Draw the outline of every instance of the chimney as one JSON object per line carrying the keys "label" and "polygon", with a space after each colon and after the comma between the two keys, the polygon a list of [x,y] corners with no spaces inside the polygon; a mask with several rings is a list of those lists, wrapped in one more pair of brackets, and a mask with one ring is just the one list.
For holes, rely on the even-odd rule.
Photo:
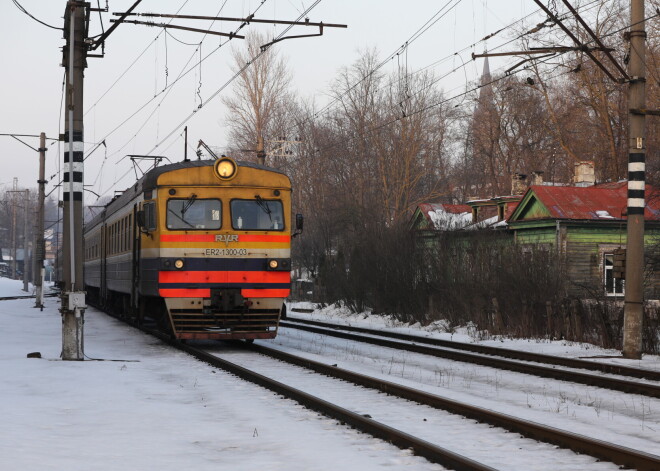
{"label": "chimney", "polygon": [[531,185],[538,186],[543,184],[543,171],[533,171],[531,175]]}
{"label": "chimney", "polygon": [[575,163],[575,169],[574,182],[575,186],[584,187],[592,186],[595,184],[595,180],[594,161],[582,161]]}
{"label": "chimney", "polygon": [[526,178],[526,174],[514,173],[511,178],[511,195],[522,195],[527,191],[527,186],[525,182]]}

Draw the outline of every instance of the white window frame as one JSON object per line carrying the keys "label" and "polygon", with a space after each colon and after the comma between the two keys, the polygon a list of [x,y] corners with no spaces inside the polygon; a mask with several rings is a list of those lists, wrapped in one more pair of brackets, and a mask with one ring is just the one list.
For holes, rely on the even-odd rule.
{"label": "white window frame", "polygon": [[[602,255],[603,277],[603,285],[606,296],[611,297],[621,297],[625,295],[625,280],[617,279],[613,279],[614,254],[606,251]],[[611,278],[612,285],[612,289],[608,291],[608,282]],[[608,259],[610,263],[608,265]]]}

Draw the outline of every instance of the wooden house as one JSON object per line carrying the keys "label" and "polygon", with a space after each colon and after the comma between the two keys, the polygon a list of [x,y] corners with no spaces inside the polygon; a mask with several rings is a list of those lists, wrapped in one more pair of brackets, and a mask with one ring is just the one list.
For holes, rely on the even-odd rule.
{"label": "wooden house", "polygon": [[434,239],[440,231],[457,230],[464,228],[472,223],[472,211],[469,205],[432,203],[423,203],[418,205],[410,220],[409,229],[414,233],[419,246],[428,246],[432,244]]}
{"label": "wooden house", "polygon": [[[626,247],[627,230],[626,226],[627,182],[622,182],[580,187],[576,186],[530,186],[522,200],[506,221],[516,243],[531,250],[556,250],[558,264],[563,262],[568,283],[567,287],[570,294],[581,296],[600,293],[612,298],[623,297],[626,283],[613,277],[613,250]],[[648,260],[656,247],[660,245],[660,201],[657,189],[646,185],[647,205],[645,212],[645,244]],[[647,273],[645,285],[645,299],[660,299],[660,273],[655,272],[647,261]]]}

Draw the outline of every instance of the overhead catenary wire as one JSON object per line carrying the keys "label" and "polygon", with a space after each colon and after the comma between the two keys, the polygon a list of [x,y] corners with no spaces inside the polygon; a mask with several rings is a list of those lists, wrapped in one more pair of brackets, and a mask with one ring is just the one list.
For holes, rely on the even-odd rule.
{"label": "overhead catenary wire", "polygon": [[40,20],[27,11],[17,0],[12,0],[15,6],[22,12],[37,22],[49,28],[61,31],[64,29],[62,28],[53,26]]}
{"label": "overhead catenary wire", "polygon": [[[411,112],[404,118],[400,116],[379,124],[364,131],[368,134],[373,133],[385,127],[412,116],[442,105],[468,94],[473,93],[485,87],[491,86],[513,75],[529,70],[529,65],[508,75],[503,75],[499,77],[492,79],[488,82],[477,85],[463,92],[441,100],[437,102]],[[660,12],[648,17],[643,20],[632,25],[628,25],[622,28],[601,36],[601,39],[620,33],[628,28],[637,24],[645,22],[660,16]],[[319,152],[334,148],[341,144],[335,143],[317,149],[318,154]],[[552,80],[560,76],[569,74],[574,72],[570,71],[564,71],[548,79]],[[553,58],[548,58],[540,63],[545,63]]]}
{"label": "overhead catenary wire", "polygon": [[[186,122],[196,114],[198,110],[203,108],[207,104],[216,97],[239,76],[249,67],[265,53],[269,49],[263,49],[255,55],[253,59],[246,64],[239,70],[219,88],[196,110],[191,113],[164,138],[155,145],[147,154],[148,155],[155,151],[160,145],[175,133],[177,129],[181,128]],[[294,21],[299,21],[321,2],[321,0],[317,0],[302,14]],[[275,39],[280,39],[295,25],[290,25],[282,31]]]}
{"label": "overhead catenary wire", "polygon": [[[139,107],[102,138],[105,139],[114,134],[117,130],[121,128],[134,117],[151,104],[154,100],[174,86],[182,79],[197,68],[201,62],[203,62],[213,55],[225,45],[226,45],[229,40],[223,43],[202,58],[200,62],[196,63],[187,70],[179,75],[179,77],[165,88],[152,97]],[[267,0],[262,0],[262,1],[253,14],[256,13]],[[238,31],[247,25],[244,23],[235,30]],[[113,156],[118,152],[114,152],[111,156]]]}
{"label": "overhead catenary wire", "polygon": [[[165,94],[158,104],[154,108],[131,138],[118,149],[111,154],[111,157],[119,153],[134,140],[149,122],[154,115],[160,108],[164,101],[166,100],[173,88],[166,85],[163,90]],[[201,68],[202,59],[201,46],[207,34],[205,34],[195,50],[190,56],[188,60],[181,69],[175,81],[176,82],[181,78],[186,70],[186,68],[194,58],[199,50],[200,60],[197,65]],[[218,13],[222,11],[228,0],[225,0]],[[157,93],[154,97],[155,98],[161,95],[161,93]],[[214,22],[212,22],[209,29],[213,26]],[[119,162],[125,158],[123,156],[118,162]],[[200,93],[199,89],[197,93]],[[201,81],[200,86],[201,88]]]}
{"label": "overhead catenary wire", "polygon": [[[413,94],[413,97],[433,86],[445,78],[460,70],[465,70],[473,61],[466,63],[462,58],[461,54],[492,38],[509,29],[542,11],[540,8],[498,30],[485,36],[479,40],[465,47],[411,73],[411,75],[416,75],[447,61],[457,56],[461,58],[462,64],[435,78],[424,87]],[[518,35],[492,48],[491,51],[496,51],[531,34],[535,33],[546,27],[551,20],[548,18],[530,29],[526,29],[518,33]],[[307,119],[317,119],[322,115],[328,113],[340,100],[342,96],[337,96],[320,110],[315,112],[312,117]],[[600,0],[592,0],[592,1],[580,6],[579,10],[585,12],[597,7],[600,3]],[[401,48],[399,48],[382,61],[370,74],[374,72],[381,67],[391,59],[398,56]],[[346,92],[350,91],[369,76],[367,73],[364,78],[353,85]],[[382,86],[384,88],[393,85],[395,79],[392,79]],[[565,13],[559,18],[564,19],[570,15],[570,13]],[[466,75],[465,84],[466,90],[468,86],[468,80]],[[296,126],[300,123],[293,123],[292,126]],[[417,30],[420,31],[425,27],[423,26]],[[438,14],[436,13],[431,17],[433,18]],[[432,21],[428,20],[425,25]]]}
{"label": "overhead catenary wire", "polygon": [[[119,82],[157,41],[160,36],[163,32],[161,30],[155,37],[142,51],[121,74],[115,80],[96,101],[84,114],[83,116],[85,116],[100,103],[103,99]],[[190,0],[185,0],[183,4],[178,8],[177,13],[181,11]]]}
{"label": "overhead catenary wire", "polygon": [[[260,56],[264,54],[267,49],[263,49],[250,61],[238,71],[218,89],[197,109],[196,109],[191,113],[164,138],[157,143],[146,155],[150,155],[152,153],[167,140],[191,118],[196,114],[198,110],[202,108],[216,97],[239,76],[240,76],[242,72],[252,65]],[[304,13],[299,16],[295,21],[299,21],[304,17],[319,4],[322,0],[316,0],[310,7],[306,9]],[[274,39],[278,39],[284,36],[294,25],[289,25]],[[118,179],[116,179],[113,185],[125,178],[130,173],[131,169],[129,169]],[[112,188],[109,188],[100,194],[104,194]],[[239,29],[246,25],[244,22]]]}
{"label": "overhead catenary wire", "polygon": [[[222,42],[214,49],[187,70],[183,72],[165,89],[164,89],[155,96],[149,99],[146,103],[141,106],[123,121],[102,138],[105,139],[115,132],[145,108],[159,96],[169,90],[179,82],[184,77],[197,68],[202,63],[214,54],[229,42],[231,38],[223,42]],[[130,168],[122,176],[115,180],[109,188],[103,191],[98,191],[102,195],[106,193],[115,185],[131,172]],[[259,4],[254,10],[250,16],[254,16],[263,6],[267,0],[261,0]],[[242,22],[236,29],[233,34],[235,35],[246,26],[249,24],[246,22]],[[317,0],[314,6],[321,1],[322,0]],[[112,156],[116,155],[117,151],[110,155]],[[169,138],[174,131],[166,137]],[[197,49],[193,54],[193,56],[197,53]],[[202,105],[197,109],[200,109],[204,106]],[[132,141],[135,136],[130,139]]]}

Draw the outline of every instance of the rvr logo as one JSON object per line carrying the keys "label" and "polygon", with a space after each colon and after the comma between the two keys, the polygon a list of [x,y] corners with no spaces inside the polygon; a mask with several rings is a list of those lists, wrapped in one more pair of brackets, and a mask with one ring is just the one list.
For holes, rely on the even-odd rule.
{"label": "rvr logo", "polygon": [[215,241],[218,242],[224,242],[228,246],[230,242],[238,242],[239,238],[237,234],[229,235],[231,234],[220,234],[215,236]]}

